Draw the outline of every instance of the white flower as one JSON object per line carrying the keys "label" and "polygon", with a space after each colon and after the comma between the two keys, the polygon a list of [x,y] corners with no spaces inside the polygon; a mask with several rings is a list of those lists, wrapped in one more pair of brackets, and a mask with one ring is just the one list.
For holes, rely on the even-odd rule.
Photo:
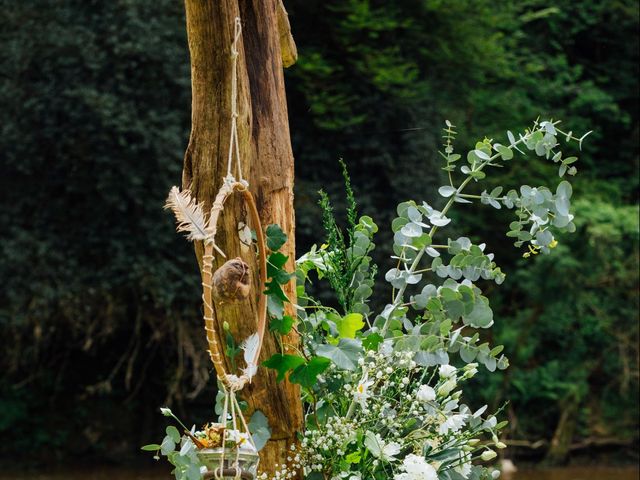
{"label": "white flower", "polygon": [[455,414],[450,416],[440,425],[439,430],[439,434],[445,435],[451,432],[456,432],[460,430],[464,426],[467,415],[459,414]]}
{"label": "white flower", "polygon": [[456,380],[455,376],[453,377],[448,379],[439,387],[438,388],[437,393],[439,396],[446,397],[456,388]]}
{"label": "white flower", "polygon": [[479,365],[476,363],[470,363],[464,366],[464,377],[468,379],[474,377],[475,375],[478,371],[477,366]]}
{"label": "white flower", "polygon": [[471,472],[471,466],[472,468],[471,459],[471,453],[460,454],[460,464],[455,467],[454,466],[454,470],[467,480]]}
{"label": "white flower", "polygon": [[334,476],[331,480],[340,480],[344,479],[349,480],[362,480],[362,477],[360,472],[342,472],[338,475]]}
{"label": "white flower", "polygon": [[456,374],[457,369],[456,368],[452,366],[447,364],[448,365],[441,365],[439,369],[439,373],[440,377],[445,378],[449,378]]}
{"label": "white flower", "polygon": [[399,443],[395,442],[388,442],[383,446],[380,458],[391,462],[396,460],[395,456],[400,452],[401,448]]}
{"label": "white flower", "polygon": [[369,387],[375,382],[368,380],[366,373],[363,378],[358,384],[354,393],[354,400],[359,403],[361,407],[365,408],[367,399],[371,397],[368,391]]}
{"label": "white flower", "polygon": [[396,460],[395,455],[400,454],[401,446],[396,442],[385,442],[379,434],[375,434],[368,430],[365,434],[364,444],[374,457],[381,459],[388,462],[392,462]]}
{"label": "white flower", "polygon": [[488,461],[494,459],[497,455],[498,454],[494,451],[490,449],[486,449],[488,450],[483,451],[481,455],[481,459],[484,461]]}
{"label": "white flower", "polygon": [[404,473],[398,473],[393,476],[394,480],[437,480],[437,473],[433,466],[427,463],[423,457],[414,454],[410,454],[405,457],[400,468]]}
{"label": "white flower", "polygon": [[427,385],[421,385],[416,394],[416,398],[421,402],[425,403],[430,402],[435,400],[436,396],[435,390],[431,387]]}

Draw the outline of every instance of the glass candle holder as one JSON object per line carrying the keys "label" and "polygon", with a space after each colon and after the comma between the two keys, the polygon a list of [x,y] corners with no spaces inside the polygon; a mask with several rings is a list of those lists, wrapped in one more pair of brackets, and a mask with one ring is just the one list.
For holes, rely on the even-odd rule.
{"label": "glass candle holder", "polygon": [[[237,478],[238,470],[241,480],[255,480],[259,462],[259,455],[255,452],[233,448],[213,448],[199,450],[197,454],[202,464],[206,467],[208,471],[204,478],[209,479],[219,478],[232,480]],[[215,478],[215,472],[219,474]]]}

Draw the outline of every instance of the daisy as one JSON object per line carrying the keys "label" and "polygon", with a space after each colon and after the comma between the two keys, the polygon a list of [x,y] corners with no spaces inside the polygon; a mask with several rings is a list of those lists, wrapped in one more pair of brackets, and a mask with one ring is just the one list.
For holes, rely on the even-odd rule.
{"label": "daisy", "polygon": [[355,390],[354,395],[354,400],[359,403],[361,407],[365,408],[367,399],[371,397],[371,395],[368,391],[369,387],[371,387],[374,382],[368,379],[367,373],[363,378],[358,384]]}

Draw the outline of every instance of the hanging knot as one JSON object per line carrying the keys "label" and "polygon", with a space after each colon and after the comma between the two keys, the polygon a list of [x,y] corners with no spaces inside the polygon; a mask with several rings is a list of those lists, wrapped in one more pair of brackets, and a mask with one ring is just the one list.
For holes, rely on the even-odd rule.
{"label": "hanging knot", "polygon": [[226,383],[232,393],[239,391],[248,383],[249,379],[246,375],[239,376],[232,374],[226,374],[225,379]]}

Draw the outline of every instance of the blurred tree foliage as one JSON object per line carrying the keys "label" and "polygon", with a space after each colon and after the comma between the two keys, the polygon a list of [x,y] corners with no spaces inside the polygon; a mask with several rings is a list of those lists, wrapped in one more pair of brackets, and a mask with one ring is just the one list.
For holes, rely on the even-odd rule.
{"label": "blurred tree foliage", "polygon": [[180,180],[181,162],[189,127],[190,87],[182,4],[169,0],[158,2],[129,1],[1,2],[3,20],[0,88],[3,207],[1,211],[0,314],[3,342],[0,405],[0,430],[30,432],[0,446],[0,453],[43,449],[43,454],[96,452],[116,456],[144,441],[143,433],[156,418],[146,418],[140,406],[151,402],[154,406],[168,397],[177,402],[204,388],[209,369],[200,340],[198,272],[191,252],[175,234],[172,218],[161,209],[169,187]]}
{"label": "blurred tree foliage", "polygon": [[[470,146],[478,134],[502,139],[505,130],[525,126],[538,115],[553,115],[576,133],[595,130],[581,158],[575,186],[580,234],[567,239],[550,258],[524,261],[495,223],[504,221],[498,212],[472,207],[457,212],[487,240],[510,279],[492,294],[496,305],[501,304],[496,341],[505,343],[513,363],[501,383],[478,382],[474,396],[499,403],[508,397],[513,438],[550,441],[559,426],[571,429],[573,440],[595,437],[635,440],[638,416],[638,6],[636,0],[558,2],[465,0],[342,1],[292,0],[286,2],[300,54],[299,63],[287,72],[290,119],[297,164],[298,251],[321,241],[316,192],[322,185],[330,194],[342,189],[337,159],[342,156],[349,166],[362,211],[381,223],[393,217],[392,206],[408,197],[436,201],[441,174],[437,153],[444,118],[460,126],[459,144]],[[172,219],[160,209],[169,186],[179,181],[190,116],[188,56],[181,4],[168,0],[0,2],[3,20],[0,81],[2,173],[0,322],[5,346],[0,357],[4,374],[0,384],[0,432],[30,431],[32,435],[1,444],[0,456],[40,447],[55,455],[86,453],[121,456],[146,441],[157,422],[147,407],[168,403],[187,409],[193,421],[207,421],[212,386],[205,387],[209,371],[200,326],[197,270],[192,253],[173,232]],[[495,182],[523,181],[533,184],[557,174],[541,163],[518,163]],[[385,262],[387,239],[379,238],[376,254]]]}

